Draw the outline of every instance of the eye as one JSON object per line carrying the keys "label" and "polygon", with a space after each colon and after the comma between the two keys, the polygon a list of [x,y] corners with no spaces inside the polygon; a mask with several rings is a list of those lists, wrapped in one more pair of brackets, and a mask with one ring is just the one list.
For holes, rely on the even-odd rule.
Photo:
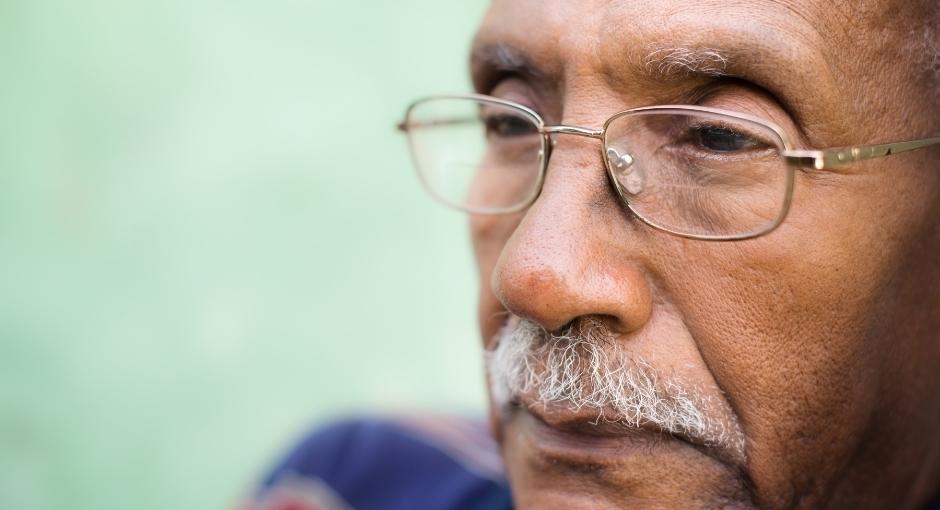
{"label": "eye", "polygon": [[695,135],[697,143],[703,148],[715,152],[735,152],[747,150],[755,148],[761,145],[761,143],[748,136],[727,128],[715,126],[703,126],[695,129]]}
{"label": "eye", "polygon": [[530,120],[516,115],[506,114],[495,114],[483,117],[484,122],[486,127],[487,137],[501,137],[506,138],[524,136],[534,134],[538,132],[537,126]]}

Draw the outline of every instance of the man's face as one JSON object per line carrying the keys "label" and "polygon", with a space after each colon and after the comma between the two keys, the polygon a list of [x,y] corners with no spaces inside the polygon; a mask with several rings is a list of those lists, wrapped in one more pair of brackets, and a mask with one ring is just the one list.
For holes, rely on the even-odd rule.
{"label": "man's face", "polygon": [[[622,354],[641,361],[647,376],[671,382],[704,406],[704,416],[721,424],[723,435],[714,442],[656,431],[637,406],[634,430],[604,428],[605,419],[573,406],[544,406],[525,393],[492,400],[491,417],[502,447],[516,503],[522,508],[915,508],[936,494],[940,475],[940,216],[940,158],[935,148],[864,162],[831,171],[797,170],[791,210],[783,224],[769,234],[752,240],[720,243],[684,239],[651,229],[630,216],[608,183],[598,140],[561,136],[556,139],[541,195],[529,209],[511,216],[474,216],[472,230],[481,277],[480,322],[486,349],[494,350],[501,333],[525,326],[547,332],[541,343],[597,325]],[[599,128],[610,115],[632,107],[661,104],[695,104],[757,115],[781,126],[798,148],[822,148],[920,138],[940,133],[933,68],[914,60],[937,18],[935,2],[858,2],[788,1],[495,0],[477,36],[472,66],[477,91],[525,104],[540,113],[548,123]]]}

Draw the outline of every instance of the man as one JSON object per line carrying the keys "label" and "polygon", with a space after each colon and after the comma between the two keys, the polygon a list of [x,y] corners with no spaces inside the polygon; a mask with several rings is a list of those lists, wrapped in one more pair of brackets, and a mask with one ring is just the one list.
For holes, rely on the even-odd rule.
{"label": "man", "polygon": [[[940,4],[934,0],[833,2],[819,0],[769,1],[495,0],[477,36],[470,65],[479,96],[433,98],[415,103],[404,122],[423,182],[437,199],[472,213],[472,234],[481,277],[479,317],[489,367],[491,428],[500,446],[513,504],[518,508],[929,508],[940,501],[940,157]],[[308,452],[326,448],[374,459],[351,475],[343,453],[311,472],[327,483],[337,469],[352,478],[333,500],[377,508],[506,507],[508,496],[498,477],[463,460],[440,470],[426,469],[391,487],[368,485],[378,458],[406,454],[376,447],[371,458],[353,445],[371,437],[414,443],[454,461],[455,425],[429,427],[439,438],[431,441],[413,425],[365,425],[372,433],[350,433],[362,424],[336,428],[306,447]],[[408,486],[431,495],[445,471],[462,498],[395,500]],[[304,462],[289,462],[279,472],[304,472]]]}

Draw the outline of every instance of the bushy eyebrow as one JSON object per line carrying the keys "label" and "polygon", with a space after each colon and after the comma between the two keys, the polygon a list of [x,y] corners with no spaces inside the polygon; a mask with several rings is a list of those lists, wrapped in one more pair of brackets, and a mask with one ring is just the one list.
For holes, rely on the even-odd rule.
{"label": "bushy eyebrow", "polygon": [[673,47],[657,47],[653,46],[642,60],[642,68],[649,77],[658,77],[664,81],[674,78],[682,78],[694,75],[701,75],[709,77],[720,77],[727,76],[729,65],[732,61],[730,56],[717,48],[677,46]]}

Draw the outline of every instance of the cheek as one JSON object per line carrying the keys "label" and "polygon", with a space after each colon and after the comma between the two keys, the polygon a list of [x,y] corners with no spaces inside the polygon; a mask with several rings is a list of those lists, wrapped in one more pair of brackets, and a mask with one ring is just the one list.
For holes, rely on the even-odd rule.
{"label": "cheek", "polygon": [[889,224],[875,217],[891,198],[883,196],[876,200],[858,200],[873,193],[870,179],[861,178],[840,188],[804,188],[803,196],[795,196],[794,207],[784,224],[770,235],[750,241],[717,245],[686,242],[664,275],[704,359],[740,417],[748,438],[752,472],[758,487],[809,486],[840,470],[869,426],[877,403],[884,353],[892,339],[888,334],[897,318],[891,311],[892,287],[899,264],[912,244],[916,225],[896,220]]}
{"label": "cheek", "polygon": [[472,216],[470,222],[471,237],[477,264],[479,285],[478,320],[482,338],[486,347],[495,334],[505,321],[505,310],[492,291],[490,279],[503,248],[520,222],[524,213],[518,213],[512,215]]}
{"label": "cheek", "polygon": [[[676,293],[685,297],[678,305],[705,363],[739,418],[747,439],[749,470],[759,492],[778,494],[789,484],[810,486],[812,480],[802,478],[836,471],[852,451],[851,438],[860,437],[867,418],[872,392],[864,391],[871,362],[865,340],[864,312],[872,307],[846,291],[850,286],[829,267],[808,263],[804,251],[759,260],[749,249],[722,249],[721,263],[711,265],[699,262],[693,271],[685,271]],[[714,253],[697,257],[699,261],[714,257]]]}
{"label": "cheek", "polygon": [[[715,369],[720,371],[724,365],[741,365],[737,371],[727,373],[729,384],[764,389],[778,398],[774,404],[801,398],[792,388],[803,380],[823,385],[811,390],[825,396],[827,379],[856,378],[847,368],[861,372],[871,347],[871,332],[887,319],[880,311],[900,264],[913,241],[915,226],[896,219],[887,222],[882,213],[896,200],[883,193],[878,197],[875,177],[845,177],[837,186],[832,183],[798,182],[790,215],[776,231],[755,240],[724,244],[685,243],[682,265],[672,264],[668,279],[677,288],[675,294],[706,351],[714,351]],[[901,212],[898,217],[912,217]]]}

